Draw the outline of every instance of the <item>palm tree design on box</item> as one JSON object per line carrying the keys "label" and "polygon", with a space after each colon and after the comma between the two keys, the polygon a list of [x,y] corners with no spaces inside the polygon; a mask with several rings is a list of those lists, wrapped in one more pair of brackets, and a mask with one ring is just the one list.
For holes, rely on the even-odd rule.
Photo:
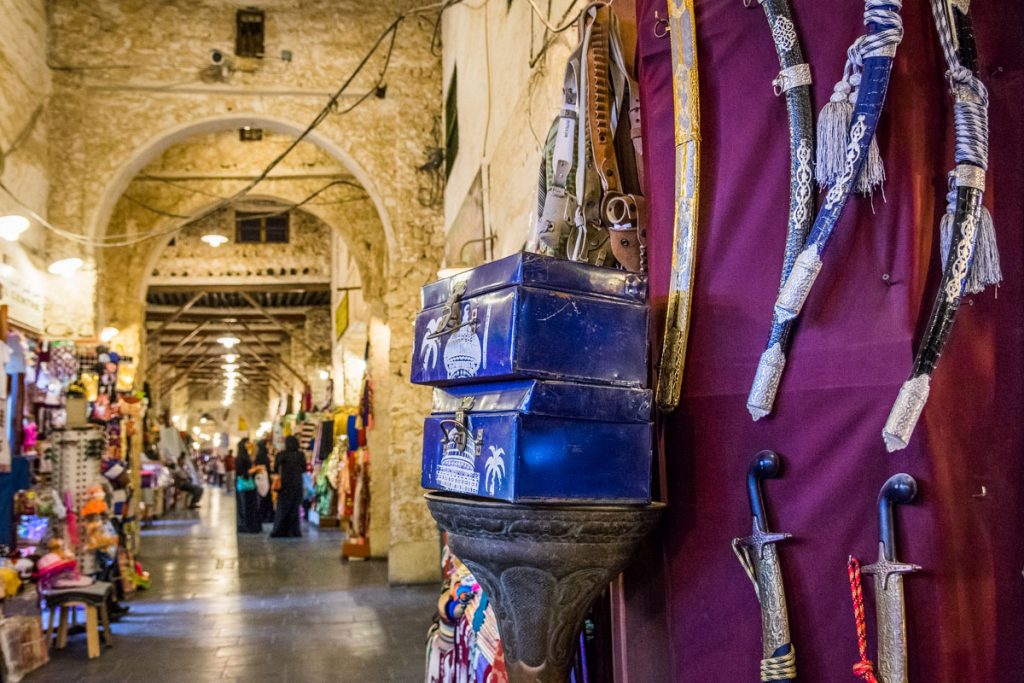
{"label": "palm tree design on box", "polygon": [[429,321],[426,327],[426,331],[420,353],[424,371],[428,372],[436,367],[439,351],[439,338],[434,336],[438,328],[441,318],[439,317]]}
{"label": "palm tree design on box", "polygon": [[495,495],[496,488],[500,486],[505,473],[505,464],[503,458],[505,450],[492,445],[488,447],[491,452],[485,463],[486,483],[487,490],[491,496]]}

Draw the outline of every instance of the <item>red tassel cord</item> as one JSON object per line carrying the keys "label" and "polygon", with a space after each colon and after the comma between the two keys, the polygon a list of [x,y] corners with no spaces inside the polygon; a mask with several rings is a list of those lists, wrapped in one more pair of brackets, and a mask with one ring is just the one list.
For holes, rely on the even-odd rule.
{"label": "red tassel cord", "polygon": [[869,683],[878,683],[874,670],[874,665],[867,656],[867,637],[861,581],[861,573],[860,564],[857,559],[850,556],[848,562],[848,572],[850,584],[860,660],[854,664],[852,670],[855,676],[863,679]]}

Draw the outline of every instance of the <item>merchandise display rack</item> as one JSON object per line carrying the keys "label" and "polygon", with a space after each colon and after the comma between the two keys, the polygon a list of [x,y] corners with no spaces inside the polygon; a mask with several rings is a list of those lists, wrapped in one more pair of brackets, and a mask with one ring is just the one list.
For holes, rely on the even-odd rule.
{"label": "merchandise display rack", "polygon": [[[94,426],[52,432],[52,441],[57,450],[59,459],[54,468],[55,482],[58,493],[63,496],[66,491],[71,494],[71,510],[77,515],[87,500],[86,489],[100,479],[100,462],[102,453],[106,445],[106,436],[103,430]],[[81,541],[75,546],[75,557],[82,572],[86,574],[91,573],[94,567],[94,559],[92,553],[83,552]]]}

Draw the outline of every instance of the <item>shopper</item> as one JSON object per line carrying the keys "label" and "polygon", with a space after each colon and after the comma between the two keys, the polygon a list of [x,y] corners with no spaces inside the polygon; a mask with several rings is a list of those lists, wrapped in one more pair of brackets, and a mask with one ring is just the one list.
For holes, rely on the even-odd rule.
{"label": "shopper", "polygon": [[[172,473],[174,481],[176,487],[186,495],[186,504],[189,510],[193,510],[199,507],[198,503],[202,496],[203,492],[202,486],[197,484],[192,476],[190,476],[188,465],[188,459],[186,455],[181,455],[178,459],[177,466]],[[192,471],[194,474],[194,467]]]}
{"label": "shopper", "polygon": [[242,533],[259,533],[263,530],[258,513],[258,499],[255,483],[253,476],[255,469],[250,453],[251,445],[248,438],[240,440],[238,447],[238,456],[236,462],[236,470],[237,532]]}
{"label": "shopper", "polygon": [[305,455],[299,449],[299,440],[289,435],[285,440],[285,450],[277,455],[274,467],[275,474],[279,477],[279,483],[276,513],[271,537],[298,537],[302,536],[300,522],[300,508],[303,497],[303,475],[306,469]]}
{"label": "shopper", "polygon": [[235,471],[236,463],[233,450],[228,450],[228,451],[223,460],[225,476],[224,481],[224,486],[225,492],[230,493],[234,492],[235,488]]}
{"label": "shopper", "polygon": [[[272,493],[268,488],[265,495],[261,495],[257,494],[258,502],[258,517],[261,523],[274,523],[274,507]],[[264,438],[257,443],[257,452],[254,463],[255,467],[263,467],[268,479],[272,469],[272,465],[270,457],[270,447],[268,439]]]}
{"label": "shopper", "polygon": [[214,463],[215,485],[218,487],[223,487],[225,483],[226,470],[224,463],[224,456],[215,453],[214,458]]}

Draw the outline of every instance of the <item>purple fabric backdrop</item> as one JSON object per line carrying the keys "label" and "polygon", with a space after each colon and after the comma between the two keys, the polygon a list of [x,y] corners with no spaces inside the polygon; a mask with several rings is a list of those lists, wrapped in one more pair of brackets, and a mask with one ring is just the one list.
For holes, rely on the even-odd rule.
{"label": "purple fabric backdrop", "polygon": [[[951,156],[951,113],[935,31],[925,2],[905,3],[905,30],[878,136],[889,177],[883,198],[852,200],[825,255],[825,268],[807,305],[773,417],[754,424],[745,410],[746,393],[767,333],[781,265],[788,198],[788,142],[784,101],[772,96],[770,82],[779,69],[763,12],[736,0],[697,1],[702,140],[701,213],[693,315],[682,408],[664,424],[664,492],[670,505],[658,548],[625,578],[629,680],[756,681],[760,646],[759,612],[753,590],[730,548],[730,538],[750,532],[744,478],[752,454],[767,447],[784,456],[784,477],[765,484],[771,525],[795,536],[781,551],[801,681],[850,681],[857,650],[845,564],[850,552],[868,564],[877,554],[876,494],[887,476],[903,470],[917,477],[920,503],[899,511],[900,558],[923,565],[926,571],[906,579],[912,681],[1024,681],[1024,553],[1022,542],[1024,307],[1021,303],[1024,143],[1022,102],[1024,7],[1016,3],[973,3],[984,80],[991,90],[992,146],[988,197],[999,234],[1006,280],[997,297],[989,291],[965,303],[932,385],[931,400],[910,449],[888,456],[879,435],[889,408],[910,367],[915,344],[927,317],[938,277],[937,228]],[[654,37],[655,11],[664,16],[664,0],[639,0],[639,53],[651,228],[651,280],[655,309],[663,311],[670,261],[673,162],[669,39]],[[797,25],[814,77],[813,106],[821,107],[841,73],[846,47],[862,30],[862,3],[793,0]],[[667,624],[668,659],[650,648]],[[867,597],[872,655],[876,638],[871,594]],[[655,606],[664,591],[665,613]]]}

